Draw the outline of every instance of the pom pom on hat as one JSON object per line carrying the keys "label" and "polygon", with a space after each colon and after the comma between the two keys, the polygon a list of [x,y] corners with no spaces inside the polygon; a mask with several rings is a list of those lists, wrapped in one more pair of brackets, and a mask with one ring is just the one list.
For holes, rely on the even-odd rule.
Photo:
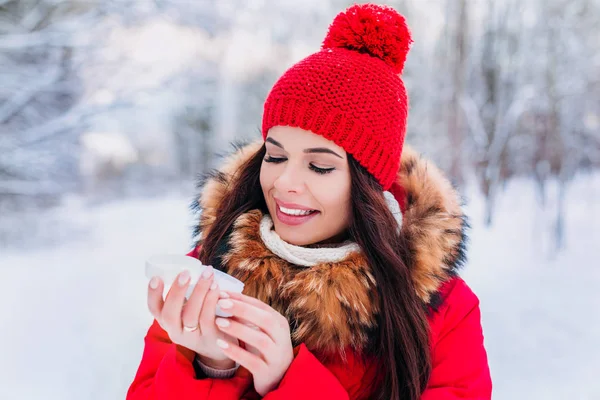
{"label": "pom pom on hat", "polygon": [[412,40],[410,32],[403,16],[390,7],[372,4],[353,5],[344,12],[338,14],[330,26],[326,37],[321,48],[343,48],[369,54],[382,60],[393,68],[395,74],[401,74]]}

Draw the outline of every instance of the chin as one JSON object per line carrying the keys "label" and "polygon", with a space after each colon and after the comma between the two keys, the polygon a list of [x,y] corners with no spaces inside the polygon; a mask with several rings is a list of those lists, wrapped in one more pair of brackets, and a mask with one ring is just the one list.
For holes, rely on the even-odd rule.
{"label": "chin", "polygon": [[319,242],[315,238],[310,238],[305,234],[299,230],[296,232],[289,232],[295,228],[278,229],[275,224],[275,231],[280,237],[284,241],[292,245],[299,246],[304,246]]}

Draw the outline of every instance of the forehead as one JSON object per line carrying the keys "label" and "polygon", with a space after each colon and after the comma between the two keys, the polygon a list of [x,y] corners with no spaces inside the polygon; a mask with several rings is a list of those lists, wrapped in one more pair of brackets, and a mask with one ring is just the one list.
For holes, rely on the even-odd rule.
{"label": "forehead", "polygon": [[284,146],[285,150],[302,150],[307,148],[324,147],[335,151],[341,155],[345,155],[346,153],[344,149],[333,142],[320,135],[318,135],[310,131],[296,127],[284,126],[275,126],[269,130],[267,137],[271,137]]}

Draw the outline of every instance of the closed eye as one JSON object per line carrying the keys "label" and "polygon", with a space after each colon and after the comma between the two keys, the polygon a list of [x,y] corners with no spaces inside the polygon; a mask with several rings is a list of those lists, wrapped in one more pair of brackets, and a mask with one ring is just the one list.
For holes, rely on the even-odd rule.
{"label": "closed eye", "polygon": [[[316,166],[310,163],[309,167],[311,170],[319,174],[326,174],[331,172],[336,169],[334,168],[321,168]],[[275,164],[281,163],[287,161],[287,158],[283,157],[278,157],[266,156],[264,159],[265,162],[272,163],[277,163]]]}
{"label": "closed eye", "polygon": [[312,170],[320,174],[326,174],[331,172],[336,168],[320,168],[310,163],[309,168]]}
{"label": "closed eye", "polygon": [[281,157],[282,158],[277,158],[270,156],[268,156],[264,158],[265,163],[266,162],[273,163],[280,163],[285,161],[288,159]]}

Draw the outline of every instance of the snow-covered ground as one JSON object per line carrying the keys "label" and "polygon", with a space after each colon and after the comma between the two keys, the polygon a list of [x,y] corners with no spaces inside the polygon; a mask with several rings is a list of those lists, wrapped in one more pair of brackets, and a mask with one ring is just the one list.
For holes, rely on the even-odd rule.
{"label": "snow-covered ground", "polygon": [[[600,399],[600,285],[600,175],[593,177],[581,177],[572,184],[567,200],[566,231],[566,249],[558,254],[552,249],[552,221],[546,218],[555,208],[556,190],[551,186],[546,212],[536,205],[534,189],[528,182],[516,181],[509,185],[500,202],[494,227],[488,231],[475,221],[471,236],[470,261],[463,276],[480,297],[484,330],[494,384],[494,399]],[[475,196],[469,209],[471,215],[483,215],[482,206]]]}
{"label": "snow-covered ground", "polygon": [[[151,321],[146,305],[146,280],[143,273],[144,259],[154,253],[185,253],[188,249],[192,220],[188,211],[189,197],[176,191],[157,198],[130,200],[89,208],[76,198],[68,203],[59,218],[39,217],[48,222],[40,239],[32,240],[21,248],[0,249],[0,270],[3,276],[0,303],[2,355],[0,359],[0,399],[17,399],[77,400],[82,399],[122,399],[140,361],[144,335]],[[546,211],[536,204],[533,186],[528,181],[513,181],[499,200],[496,221],[491,230],[482,227],[483,203],[476,194],[471,195],[468,210],[472,218],[470,261],[463,275],[481,299],[486,340],[495,387],[494,399],[600,399],[600,312],[600,264],[598,260],[600,239],[600,176],[580,176],[570,187],[566,223],[566,250],[556,254],[551,249],[549,214],[555,206],[552,186]],[[54,229],[61,236],[75,236],[67,240],[51,241]]]}

